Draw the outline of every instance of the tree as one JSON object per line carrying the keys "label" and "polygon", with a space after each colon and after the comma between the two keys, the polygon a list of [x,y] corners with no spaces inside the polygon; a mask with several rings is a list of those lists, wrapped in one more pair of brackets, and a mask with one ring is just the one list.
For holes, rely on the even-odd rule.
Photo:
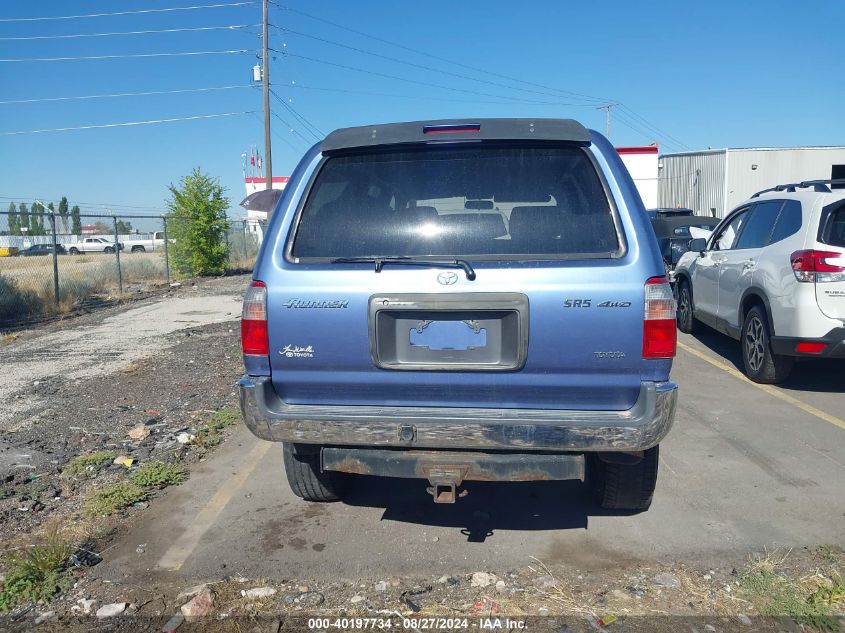
{"label": "tree", "polygon": [[57,228],[57,232],[60,230],[61,233],[68,233],[68,217],[69,209],[67,197],[63,196],[59,203],[58,210],[58,214],[61,220],[61,229]]}
{"label": "tree", "polygon": [[70,215],[71,216],[72,228],[71,230],[72,234],[79,236],[81,235],[81,225],[80,210],[78,206],[74,205],[71,210]]}
{"label": "tree", "polygon": [[113,235],[113,227],[106,223],[102,221],[97,221],[94,225],[95,229],[94,233],[98,235]]}
{"label": "tree", "polygon": [[131,234],[133,230],[131,222],[127,221],[119,220],[117,222],[117,231],[119,235],[124,235]]}
{"label": "tree", "polygon": [[19,233],[20,234],[28,233],[30,228],[30,217],[27,206],[24,202],[19,205],[19,221],[18,225]]}
{"label": "tree", "polygon": [[223,274],[228,258],[228,248],[224,238],[229,226],[226,213],[230,203],[219,180],[201,172],[199,168],[195,168],[191,174],[182,179],[179,186],[169,185],[171,196],[168,202],[167,224],[169,236],[174,240],[169,249],[172,269],[183,274],[194,275]]}
{"label": "tree", "polygon": [[9,206],[7,219],[9,231],[8,230],[9,235],[20,235],[20,222],[15,203],[11,202]]}
{"label": "tree", "polygon": [[44,224],[44,207],[41,203],[35,202],[31,205],[30,220],[30,228],[28,233],[29,235],[38,236],[46,235]]}
{"label": "tree", "polygon": [[45,234],[52,234],[52,222],[55,222],[55,208],[53,202],[51,202],[46,206],[50,213],[50,218],[47,219],[47,223],[44,226]]}

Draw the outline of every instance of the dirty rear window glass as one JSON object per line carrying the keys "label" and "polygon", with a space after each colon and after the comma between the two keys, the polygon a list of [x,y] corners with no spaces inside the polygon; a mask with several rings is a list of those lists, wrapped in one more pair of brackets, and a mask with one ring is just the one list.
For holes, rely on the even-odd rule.
{"label": "dirty rear window glass", "polygon": [[322,167],[307,198],[294,239],[292,254],[298,258],[322,258],[396,256],[423,257],[427,256],[460,257],[520,256],[559,257],[576,255],[609,256],[620,250],[611,208],[593,164],[582,149],[570,147],[545,148],[515,147],[482,148],[476,147],[369,153],[329,158]]}

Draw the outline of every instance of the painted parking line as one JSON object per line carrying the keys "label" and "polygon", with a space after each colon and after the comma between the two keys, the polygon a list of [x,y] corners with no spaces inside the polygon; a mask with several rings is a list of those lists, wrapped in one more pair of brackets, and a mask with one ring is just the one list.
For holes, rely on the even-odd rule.
{"label": "painted parking line", "polygon": [[170,570],[179,570],[194,550],[202,537],[216,521],[225,508],[253,471],[272,443],[262,441],[245,457],[243,467],[235,476],[228,479],[212,497],[180,536],[164,554],[158,562],[158,568]]}
{"label": "painted parking line", "polygon": [[678,347],[698,358],[699,358],[724,371],[734,377],[782,401],[786,402],[819,419],[845,430],[845,420],[838,418],[787,394],[772,386],[753,382],[742,373],[734,367],[678,340]]}

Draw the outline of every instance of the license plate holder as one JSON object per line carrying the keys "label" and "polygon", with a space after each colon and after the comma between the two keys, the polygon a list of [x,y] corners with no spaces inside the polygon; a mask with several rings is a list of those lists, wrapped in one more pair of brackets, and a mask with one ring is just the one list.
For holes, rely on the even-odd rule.
{"label": "license plate holder", "polygon": [[462,293],[446,295],[412,295],[374,296],[370,298],[370,347],[374,364],[379,368],[397,370],[464,371],[512,371],[523,367],[527,354],[528,332],[528,298],[518,293]]}
{"label": "license plate holder", "polygon": [[434,350],[450,350],[463,351],[484,348],[487,344],[487,328],[482,327],[476,320],[423,320],[409,330],[409,339],[411,347],[419,347]]}

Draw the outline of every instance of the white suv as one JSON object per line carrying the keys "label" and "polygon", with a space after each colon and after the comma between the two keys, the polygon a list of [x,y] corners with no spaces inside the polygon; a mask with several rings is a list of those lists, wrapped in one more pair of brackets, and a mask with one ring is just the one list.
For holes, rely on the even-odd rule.
{"label": "white suv", "polygon": [[725,217],[707,239],[692,240],[689,251],[682,256],[676,268],[678,301],[677,320],[680,331],[691,333],[700,321],[740,341],[746,373],[751,380],[762,383],[777,383],[789,376],[795,357],[845,358],[845,191],[832,192],[827,185],[834,181],[808,181],[774,188],[756,194]]}

